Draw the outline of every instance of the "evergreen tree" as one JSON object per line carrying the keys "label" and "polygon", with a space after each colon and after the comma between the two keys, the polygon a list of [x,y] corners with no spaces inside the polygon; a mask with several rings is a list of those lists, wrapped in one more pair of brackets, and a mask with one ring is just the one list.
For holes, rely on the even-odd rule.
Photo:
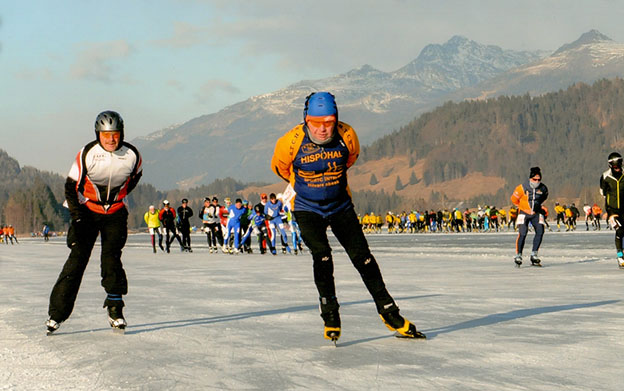
{"label": "evergreen tree", "polygon": [[414,171],[412,171],[411,174],[409,181],[409,184],[412,185],[417,184],[419,181],[417,177],[416,176]]}
{"label": "evergreen tree", "polygon": [[369,184],[371,185],[375,185],[379,183],[379,182],[376,177],[374,173],[372,173],[370,179]]}
{"label": "evergreen tree", "polygon": [[399,176],[397,174],[395,185],[395,190],[398,191],[402,190],[404,187]]}

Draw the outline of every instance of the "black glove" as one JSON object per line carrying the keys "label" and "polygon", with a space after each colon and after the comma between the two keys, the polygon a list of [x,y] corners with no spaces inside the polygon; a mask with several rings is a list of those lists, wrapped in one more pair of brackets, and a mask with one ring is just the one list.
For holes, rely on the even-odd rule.
{"label": "black glove", "polygon": [[83,205],[78,206],[70,209],[71,222],[72,224],[76,223],[80,224],[86,222],[91,219],[90,218],[90,213],[91,213],[87,207]]}
{"label": "black glove", "polygon": [[70,209],[71,221],[69,229],[67,235],[67,246],[71,249],[78,241],[81,233],[85,232],[91,219],[90,214],[91,213],[86,206],[82,205]]}

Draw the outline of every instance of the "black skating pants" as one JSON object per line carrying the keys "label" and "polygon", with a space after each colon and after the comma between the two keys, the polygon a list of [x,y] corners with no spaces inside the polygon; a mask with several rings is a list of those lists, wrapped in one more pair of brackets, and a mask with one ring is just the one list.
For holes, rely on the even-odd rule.
{"label": "black skating pants", "polygon": [[165,238],[166,250],[169,251],[170,249],[170,245],[176,238],[181,247],[184,247],[182,243],[182,240],[178,234],[176,228],[173,226],[165,226]]}
{"label": "black skating pants", "polygon": [[311,252],[313,259],[314,280],[321,299],[321,314],[329,312],[338,308],[333,271],[334,269],[331,251],[326,231],[327,227],[331,227],[332,231],[347,253],[354,267],[358,270],[365,285],[375,302],[378,313],[382,314],[393,311],[398,309],[393,299],[387,291],[377,262],[371,253],[353,207],[325,218],[316,213],[304,211],[294,211],[295,217],[301,230],[302,239]]}
{"label": "black skating pants", "polygon": [[213,247],[217,247],[217,242],[221,247],[223,244],[223,237],[220,224],[218,223],[204,223],[204,227],[208,227],[209,229],[207,236],[208,245]]}
{"label": "black skating pants", "polygon": [[48,314],[51,318],[58,322],[66,320],[72,312],[82,278],[96,240],[99,234],[101,238],[101,284],[108,294],[126,295],[128,288],[127,279],[121,260],[122,251],[127,239],[127,224],[128,212],[124,208],[113,214],[103,215],[88,211],[88,218],[77,223],[73,221],[67,234],[67,245],[72,250],[51,292]]}
{"label": "black skating pants", "polygon": [[180,229],[182,236],[182,246],[188,249],[192,248],[191,247],[190,226],[190,224],[186,223],[188,224],[181,224]]}
{"label": "black skating pants", "polygon": [[615,218],[616,220],[616,226],[614,227],[615,231],[615,246],[617,251],[619,252],[623,252],[624,232],[624,216],[619,216],[619,215]]}
{"label": "black skating pants", "polygon": [[519,232],[516,243],[516,250],[517,254],[522,254],[528,231],[528,225],[529,223],[533,226],[535,231],[535,235],[533,241],[532,251],[537,252],[541,244],[544,232],[544,224],[540,224],[541,215],[538,213],[534,213],[536,214],[530,215],[523,214],[518,217],[523,216],[524,220],[522,224],[518,223],[518,232]]}

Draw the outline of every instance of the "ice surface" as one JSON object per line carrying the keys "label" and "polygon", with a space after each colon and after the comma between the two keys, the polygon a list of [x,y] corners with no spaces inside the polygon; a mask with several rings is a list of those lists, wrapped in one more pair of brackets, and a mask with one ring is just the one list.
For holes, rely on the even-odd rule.
{"label": "ice surface", "polygon": [[344,329],[337,348],[322,336],[323,327],[318,312],[310,255],[209,255],[202,235],[193,235],[194,253],[152,254],[147,234],[131,235],[123,257],[130,285],[125,311],[129,325],[124,336],[115,335],[108,326],[103,303],[105,294],[99,283],[99,246],[94,249],[73,313],[54,336],[45,337],[48,296],[69,251],[62,240],[20,239],[21,245],[0,245],[0,390],[202,390],[207,389],[474,390],[623,390],[624,353],[624,270],[617,269],[612,231],[546,234],[541,253],[544,268],[513,267],[515,234],[468,234],[368,235],[371,248],[381,267],[388,289],[398,302],[403,314],[430,338],[425,341],[397,339],[384,327],[362,282],[343,251],[333,241],[337,287]]}

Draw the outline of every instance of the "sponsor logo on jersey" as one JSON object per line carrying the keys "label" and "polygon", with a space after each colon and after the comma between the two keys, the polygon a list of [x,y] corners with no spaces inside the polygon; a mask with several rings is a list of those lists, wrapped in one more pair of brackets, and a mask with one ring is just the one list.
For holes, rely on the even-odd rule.
{"label": "sponsor logo on jersey", "polygon": [[324,151],[301,157],[301,163],[303,164],[316,162],[317,160],[324,159],[322,160],[331,159],[339,159],[343,156],[341,151]]}
{"label": "sponsor logo on jersey", "polygon": [[318,145],[311,143],[307,143],[309,144],[302,145],[301,150],[304,154],[312,154],[317,152],[321,149],[320,148]]}

